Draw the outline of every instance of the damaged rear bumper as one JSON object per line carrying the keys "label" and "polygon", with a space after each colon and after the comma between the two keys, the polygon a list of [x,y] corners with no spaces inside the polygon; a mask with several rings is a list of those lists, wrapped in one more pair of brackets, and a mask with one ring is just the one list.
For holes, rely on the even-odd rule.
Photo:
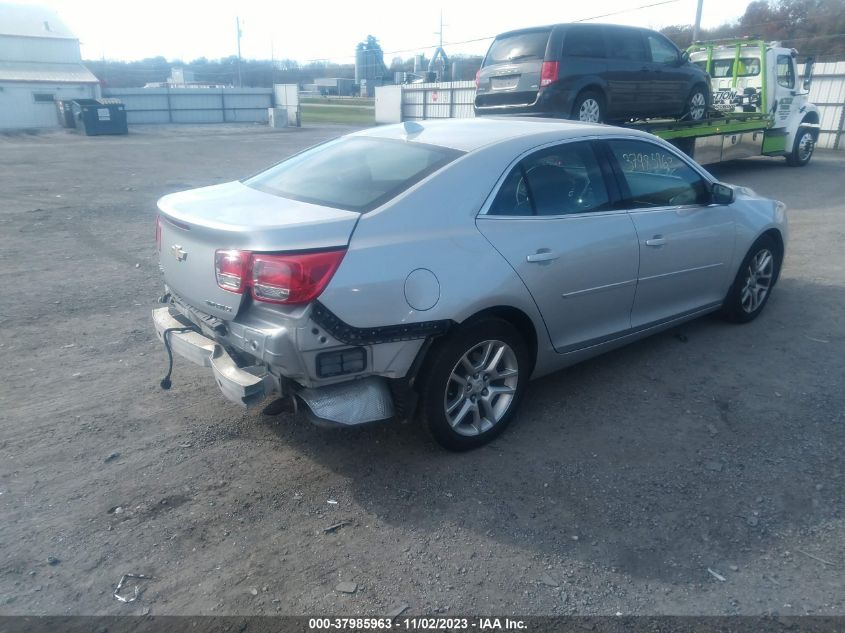
{"label": "damaged rear bumper", "polygon": [[[168,335],[168,341],[174,353],[198,365],[211,368],[218,386],[226,398],[242,406],[247,406],[258,403],[273,392],[279,391],[278,381],[268,372],[260,366],[240,367],[223,347],[211,339],[195,331],[170,331]],[[168,307],[153,309],[152,315],[157,336],[164,344],[164,331],[173,328],[185,328],[185,323],[176,319],[170,312]]]}
{"label": "damaged rear bumper", "polygon": [[[211,368],[219,388],[227,399],[242,406],[250,406],[258,403],[273,393],[282,393],[282,384],[280,378],[270,373],[263,364],[240,367],[222,345],[210,338],[194,330],[169,332],[167,336],[172,352],[198,365]],[[368,376],[345,382],[318,387],[305,388],[297,386],[290,389],[297,398],[307,406],[313,422],[323,425],[340,426],[350,426],[388,419],[394,416],[394,404],[392,394],[385,378],[378,376]],[[158,338],[163,344],[165,332],[173,328],[184,329],[187,324],[172,315],[169,306],[152,310],[153,321]]]}

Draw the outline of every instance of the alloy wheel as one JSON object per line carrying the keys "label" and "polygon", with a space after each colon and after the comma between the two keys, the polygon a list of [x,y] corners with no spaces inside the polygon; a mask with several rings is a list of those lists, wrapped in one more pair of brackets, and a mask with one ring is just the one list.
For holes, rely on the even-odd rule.
{"label": "alloy wheel", "polygon": [[760,249],[748,264],[746,280],[740,296],[741,304],[743,311],[750,314],[756,311],[764,301],[771,288],[774,270],[774,256],[768,249]]}
{"label": "alloy wheel", "polygon": [[600,116],[600,106],[597,100],[591,97],[584,100],[581,104],[579,110],[579,120],[585,122],[599,122]]}
{"label": "alloy wheel", "polygon": [[700,92],[696,92],[692,97],[690,101],[690,106],[689,110],[690,118],[697,121],[703,119],[706,111],[706,97]]}
{"label": "alloy wheel", "polygon": [[500,340],[486,340],[475,345],[463,355],[454,367],[448,379],[444,396],[445,416],[455,432],[465,436],[476,436],[488,431],[501,421],[510,408],[516,395],[519,378],[519,369],[516,354],[510,346]]}

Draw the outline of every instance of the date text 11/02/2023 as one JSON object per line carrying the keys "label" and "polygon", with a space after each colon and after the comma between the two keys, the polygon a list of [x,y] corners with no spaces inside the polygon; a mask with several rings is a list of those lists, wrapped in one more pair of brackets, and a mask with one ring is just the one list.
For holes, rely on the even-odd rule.
{"label": "date text 11/02/2023", "polygon": [[528,627],[525,622],[519,619],[492,617],[464,618],[449,618],[423,617],[389,618],[343,618],[310,618],[308,624],[309,631],[350,630],[388,630],[392,629],[417,630],[443,630],[447,631],[464,630],[494,631],[499,630],[524,630]]}

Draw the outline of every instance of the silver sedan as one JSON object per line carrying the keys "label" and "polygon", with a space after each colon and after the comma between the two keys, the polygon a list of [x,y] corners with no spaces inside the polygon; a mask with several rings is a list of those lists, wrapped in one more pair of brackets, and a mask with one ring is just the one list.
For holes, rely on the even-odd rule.
{"label": "silver sedan", "polygon": [[166,291],[152,319],[172,361],[162,387],[169,388],[173,353],[210,368],[225,397],[242,405],[256,404],[273,393],[296,398],[315,423],[344,426],[397,417],[419,417],[442,446],[459,451],[474,448],[497,436],[515,415],[529,380],[715,310],[734,322],[749,322],[762,312],[779,275],[788,233],[784,206],[744,188],[722,184],[674,147],[646,133],[601,125],[547,120],[489,118],[401,124],[369,129],[311,148],[247,179],[169,195],[160,200],[156,234]]}

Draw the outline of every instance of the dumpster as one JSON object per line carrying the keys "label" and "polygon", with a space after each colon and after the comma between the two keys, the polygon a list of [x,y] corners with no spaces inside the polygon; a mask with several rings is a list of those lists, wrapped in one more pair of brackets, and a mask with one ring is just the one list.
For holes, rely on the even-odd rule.
{"label": "dumpster", "polygon": [[75,128],[76,126],[70,101],[58,100],[55,103],[57,108],[57,112],[60,125],[65,128]]}
{"label": "dumpster", "polygon": [[115,135],[128,133],[126,114],[124,105],[118,99],[76,99],[71,102],[74,120],[77,128],[81,130],[87,135]]}

